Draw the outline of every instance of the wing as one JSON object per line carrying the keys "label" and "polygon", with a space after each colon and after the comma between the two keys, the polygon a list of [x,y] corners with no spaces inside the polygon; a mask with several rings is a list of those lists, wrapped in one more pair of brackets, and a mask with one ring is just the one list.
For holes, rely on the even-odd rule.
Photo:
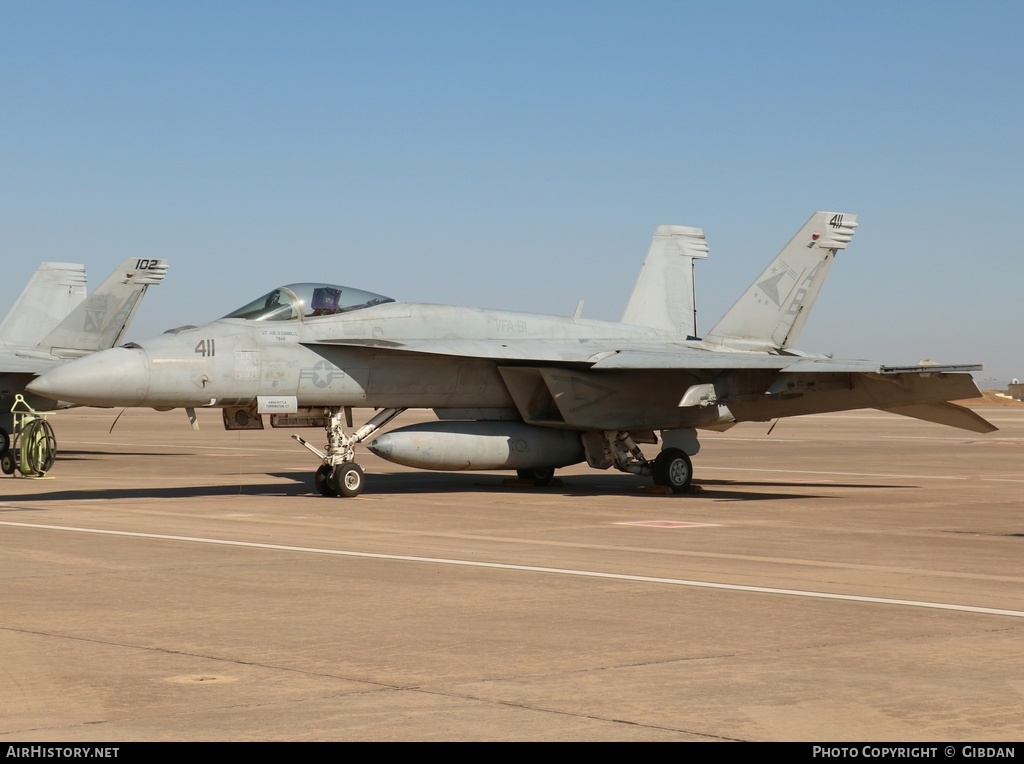
{"label": "wing", "polygon": [[529,423],[584,430],[630,430],[725,426],[739,421],[766,421],[780,417],[866,408],[874,408],[981,432],[996,429],[980,417],[955,414],[946,406],[936,409],[936,404],[976,397],[980,394],[969,372],[981,369],[978,364],[886,366],[872,361],[835,359],[803,355],[714,350],[683,344],[602,340],[428,340],[394,341],[370,339],[304,343],[311,347],[355,347],[392,352],[493,360],[521,417]]}
{"label": "wing", "polygon": [[458,357],[467,357],[503,361],[551,362],[589,365],[595,355],[606,352],[606,344],[593,340],[566,341],[560,340],[489,340],[454,339],[425,340],[344,339],[334,339],[303,343],[311,348],[319,345],[334,347],[346,347],[401,351],[411,353]]}
{"label": "wing", "polygon": [[[62,360],[47,354],[19,352],[3,349],[0,353],[0,375],[7,374],[13,374],[31,376],[42,373],[60,364]],[[0,394],[6,394],[6,390],[0,390]]]}
{"label": "wing", "polygon": [[[427,340],[335,339],[304,343],[311,347],[316,345],[365,348],[444,356],[474,358],[512,362],[574,364],[598,370],[731,369],[781,369],[800,363],[807,365],[813,361],[838,364],[826,358],[818,359],[803,356],[711,350],[681,343],[602,340],[590,339],[568,340],[515,339],[487,340],[455,339]],[[866,361],[845,361],[849,371],[876,371],[879,365]]]}
{"label": "wing", "polygon": [[678,343],[601,340],[464,340],[458,339],[436,340],[332,339],[301,343],[311,347],[318,345],[367,348],[456,357],[470,357],[500,361],[569,363],[582,365],[597,370],[704,370],[755,369],[786,370],[792,372],[832,372],[892,374],[928,374],[981,371],[981,364],[938,365],[934,364],[885,365],[866,360],[840,359],[802,354],[779,354],[716,350]]}

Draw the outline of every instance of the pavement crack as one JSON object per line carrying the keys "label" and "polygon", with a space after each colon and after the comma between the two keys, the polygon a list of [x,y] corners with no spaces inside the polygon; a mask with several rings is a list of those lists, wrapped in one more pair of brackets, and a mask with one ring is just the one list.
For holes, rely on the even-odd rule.
{"label": "pavement crack", "polygon": [[320,672],[230,657],[199,653],[163,647],[143,645],[64,634],[12,627],[0,627],[0,629],[7,632],[74,641],[162,654],[179,656],[211,661],[233,665],[253,667],[321,678],[328,678],[361,683],[384,689],[397,690],[408,689],[399,685],[394,685],[364,678],[357,678],[324,672]]}
{"label": "pavement crack", "polygon": [[483,697],[474,694],[449,691],[408,688],[414,692],[476,702],[492,704],[514,709],[551,714],[573,718],[584,719],[606,723],[627,725],[647,729],[670,732],[701,737],[706,739],[733,742],[748,742],[743,739],[711,734],[709,733],[619,718],[603,716],[589,713],[573,712],[547,706],[502,700],[495,698]]}

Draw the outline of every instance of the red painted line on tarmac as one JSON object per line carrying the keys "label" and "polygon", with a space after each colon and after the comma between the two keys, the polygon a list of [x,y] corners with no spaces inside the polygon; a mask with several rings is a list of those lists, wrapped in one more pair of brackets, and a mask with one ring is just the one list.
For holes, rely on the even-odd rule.
{"label": "red painted line on tarmac", "polygon": [[622,522],[614,524],[621,525],[641,526],[650,527],[675,528],[710,527],[721,527],[717,524],[691,522],[671,521],[635,521],[631,522]]}

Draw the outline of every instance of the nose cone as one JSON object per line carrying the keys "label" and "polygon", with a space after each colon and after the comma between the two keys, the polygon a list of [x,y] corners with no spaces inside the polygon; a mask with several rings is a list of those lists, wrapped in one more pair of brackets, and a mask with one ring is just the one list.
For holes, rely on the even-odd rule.
{"label": "nose cone", "polygon": [[149,365],[145,351],[139,348],[115,348],[95,353],[66,363],[44,373],[31,382],[27,387],[30,392],[52,400],[104,407],[141,405],[147,396],[149,388]]}
{"label": "nose cone", "polygon": [[392,454],[394,445],[393,438],[386,433],[379,436],[375,439],[367,444],[366,447],[369,451],[389,461]]}

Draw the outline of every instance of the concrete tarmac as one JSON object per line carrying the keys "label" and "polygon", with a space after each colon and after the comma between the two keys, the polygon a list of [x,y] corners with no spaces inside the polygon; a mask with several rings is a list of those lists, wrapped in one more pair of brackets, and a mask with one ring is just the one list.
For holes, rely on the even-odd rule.
{"label": "concrete tarmac", "polygon": [[[362,453],[367,492],[356,499],[327,499],[313,493],[315,458],[279,430],[225,432],[216,411],[200,411],[201,432],[190,431],[183,412],[128,410],[108,434],[118,412],[86,409],[52,417],[62,453],[46,480],[0,478],[0,741],[325,740],[1018,741],[1024,726],[1024,407],[979,409],[1002,430],[980,435],[872,411],[800,418],[701,435],[703,449],[694,461],[700,492],[677,497],[645,492],[641,478],[577,467],[560,470],[558,484],[544,489],[506,483],[507,473],[418,473]],[[315,444],[324,441],[321,431],[301,430]],[[409,412],[395,426],[423,418]]]}

